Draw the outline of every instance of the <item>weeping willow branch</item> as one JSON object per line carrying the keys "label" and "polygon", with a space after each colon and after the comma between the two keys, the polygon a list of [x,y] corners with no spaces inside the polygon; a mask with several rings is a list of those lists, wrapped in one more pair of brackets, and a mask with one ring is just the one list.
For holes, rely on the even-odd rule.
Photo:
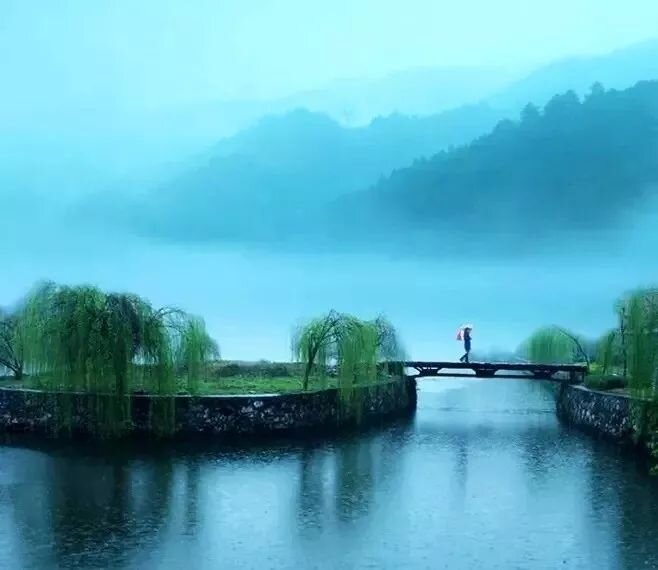
{"label": "weeping willow branch", "polygon": [[303,389],[307,391],[310,375],[314,373],[325,379],[327,367],[333,363],[338,367],[339,386],[346,394],[356,382],[367,380],[374,380],[377,376],[377,363],[383,360],[397,360],[403,352],[395,329],[390,322],[381,316],[373,321],[364,321],[350,315],[331,311],[328,314],[310,321],[298,328],[293,337],[293,352],[296,359],[304,364]]}
{"label": "weeping willow branch", "polygon": [[66,287],[47,282],[37,286],[28,297],[19,318],[25,364],[31,372],[40,376],[48,389],[80,392],[98,395],[117,396],[117,409],[108,411],[105,403],[102,416],[118,422],[127,422],[130,415],[124,404],[134,388],[141,387],[160,395],[174,395],[177,390],[177,375],[183,374],[189,391],[196,392],[204,363],[218,355],[218,347],[207,333],[203,321],[174,308],[154,309],[149,302],[133,294],[107,293],[90,286]]}
{"label": "weeping willow branch", "polygon": [[23,345],[18,316],[15,312],[9,312],[0,308],[0,370],[5,369],[13,374],[16,379],[22,379],[24,368]]}
{"label": "weeping willow branch", "polygon": [[583,361],[589,366],[590,364],[590,360],[589,356],[584,348],[580,338],[563,328],[557,327],[557,331],[566,337],[571,340],[575,348],[576,356],[579,359]]}
{"label": "weeping willow branch", "polygon": [[553,326],[540,329],[531,335],[529,339],[522,345],[520,352],[532,362],[546,364],[573,362],[581,358],[589,364],[589,358],[583,348],[582,344],[575,335],[558,327]]}
{"label": "weeping willow branch", "polygon": [[293,336],[293,352],[298,360],[305,363],[303,379],[303,389],[308,391],[309,377],[315,370],[321,378],[325,378],[328,363],[335,353],[335,344],[339,324],[343,316],[333,310],[326,315],[312,320],[297,329]]}
{"label": "weeping willow branch", "polygon": [[380,314],[373,323],[377,332],[377,343],[378,357],[380,361],[393,361],[397,362],[406,360],[406,354],[396,329],[390,321]]}
{"label": "weeping willow branch", "polygon": [[601,365],[601,372],[604,376],[613,370],[614,367],[620,366],[623,361],[623,347],[620,341],[621,335],[615,330],[611,330],[602,337],[598,344],[596,361]]}
{"label": "weeping willow branch", "polygon": [[625,355],[628,359],[628,375],[629,387],[638,395],[644,397],[653,397],[656,393],[656,373],[658,366],[658,290],[652,289],[644,289],[632,293],[623,300],[623,312],[625,316],[624,329],[624,345]]}

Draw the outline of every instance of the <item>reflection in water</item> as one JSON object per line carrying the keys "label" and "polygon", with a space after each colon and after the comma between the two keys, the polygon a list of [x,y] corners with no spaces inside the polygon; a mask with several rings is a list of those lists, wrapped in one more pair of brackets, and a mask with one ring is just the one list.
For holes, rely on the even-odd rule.
{"label": "reflection in water", "polygon": [[322,452],[310,447],[305,447],[301,452],[299,460],[300,472],[297,500],[298,525],[306,533],[322,529],[327,516],[325,495],[328,488],[326,481],[326,462]]}
{"label": "reflection in water", "polygon": [[56,444],[32,444],[22,437],[0,450],[0,568],[104,567],[211,568],[369,567],[456,568],[602,568],[634,570],[641,567],[658,567],[658,484],[614,448],[562,427],[554,417],[550,395],[525,382],[443,380],[423,383],[416,418],[372,431],[333,438],[283,439],[238,447],[207,443],[111,448]]}
{"label": "reflection in water", "polygon": [[185,523],[185,528],[186,534],[193,535],[199,522],[199,489],[201,470],[199,462],[189,462],[185,473],[186,479],[184,499]]}
{"label": "reflection in water", "polygon": [[[66,566],[72,564],[82,567],[103,566],[103,561],[111,560],[117,563],[125,558],[125,544],[135,541],[148,541],[159,532],[169,518],[172,475],[171,462],[160,459],[157,465],[144,466],[128,463],[121,456],[111,456],[108,461],[86,461],[67,454],[55,455],[43,471],[36,470],[13,497],[13,513],[19,527],[40,535],[41,539],[52,540],[53,555],[59,565]],[[39,509],[35,509],[33,490],[46,489],[40,500]],[[40,514],[38,526],[22,517],[31,518]],[[31,549],[25,549],[28,555],[32,554]]]}
{"label": "reflection in water", "polygon": [[336,459],[335,476],[336,480],[335,495],[336,510],[338,517],[341,521],[348,521],[358,517],[367,515],[369,505],[372,499],[373,483],[373,441],[354,440],[339,447],[336,451]]}

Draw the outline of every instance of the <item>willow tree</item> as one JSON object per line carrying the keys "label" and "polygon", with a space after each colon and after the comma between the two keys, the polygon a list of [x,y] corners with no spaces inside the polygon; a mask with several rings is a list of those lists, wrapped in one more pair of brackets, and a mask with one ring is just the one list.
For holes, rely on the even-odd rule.
{"label": "willow tree", "polygon": [[188,391],[193,394],[198,393],[199,383],[204,372],[204,366],[207,362],[219,358],[220,353],[218,345],[207,333],[205,323],[201,318],[189,315],[180,311],[168,309],[165,324],[169,332],[173,353],[176,376],[185,381]]}
{"label": "willow tree", "polygon": [[69,287],[47,282],[37,287],[28,297],[20,317],[26,363],[34,373],[43,375],[45,380],[53,386],[78,390],[125,394],[138,382],[158,393],[170,393],[175,390],[174,373],[183,370],[190,377],[198,378],[203,363],[218,354],[217,346],[207,333],[203,321],[175,308],[154,309],[149,302],[133,294],[106,293],[94,287],[86,286]]}
{"label": "willow tree", "polygon": [[554,326],[550,326],[535,331],[525,342],[522,347],[521,351],[530,361],[543,364],[570,363],[578,360],[583,361],[589,364],[589,356],[584,348],[581,340],[574,334],[564,329]]}
{"label": "willow tree", "polygon": [[[53,283],[44,283],[35,288],[28,297],[20,316],[25,362],[30,371],[41,378],[42,384],[51,389],[114,397],[111,414],[103,412],[101,422],[121,424],[130,419],[129,395],[135,387],[144,387],[151,392],[162,395],[172,395],[177,391],[176,372],[185,369],[189,386],[193,389],[203,362],[215,353],[216,346],[207,334],[203,322],[177,309],[156,309],[147,301],[134,294],[107,293],[90,286],[59,286]],[[164,415],[171,415],[174,403],[169,401],[167,411]],[[172,424],[169,417],[165,423]]]}
{"label": "willow tree", "polygon": [[624,348],[621,340],[622,338],[618,330],[612,330],[609,331],[600,338],[597,344],[596,361],[601,367],[601,374],[605,376],[610,373],[623,367],[625,362]]}
{"label": "willow tree", "polygon": [[646,396],[654,396],[656,391],[656,374],[658,367],[658,290],[652,289],[645,289],[633,293],[624,299],[623,303],[625,320],[624,324],[625,350],[628,360],[628,379],[629,387],[639,395]]}
{"label": "willow tree", "polygon": [[382,315],[380,315],[372,322],[377,332],[377,349],[379,361],[401,361],[405,359],[405,353],[402,342],[396,329],[392,323]]}
{"label": "willow tree", "polygon": [[400,341],[393,325],[383,317],[379,317],[373,321],[365,321],[348,314],[340,313],[332,310],[326,315],[313,319],[299,327],[293,337],[293,351],[296,358],[304,364],[303,389],[307,390],[311,374],[325,379],[329,365],[335,364],[338,370],[339,387],[349,391],[355,382],[376,380],[378,362],[399,358],[402,353]]}
{"label": "willow tree", "polygon": [[21,332],[19,326],[19,318],[17,312],[4,310],[0,308],[0,371],[4,370],[7,371],[17,379],[21,379],[24,371],[23,345]]}

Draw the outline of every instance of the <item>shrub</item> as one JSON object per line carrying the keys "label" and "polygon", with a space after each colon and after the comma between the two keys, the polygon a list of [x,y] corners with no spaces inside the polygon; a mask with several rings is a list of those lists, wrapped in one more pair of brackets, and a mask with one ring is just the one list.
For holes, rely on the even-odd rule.
{"label": "shrub", "polygon": [[627,387],[627,383],[626,379],[620,376],[608,375],[610,376],[588,375],[585,380],[585,386],[593,390],[606,391],[617,389],[624,389]]}

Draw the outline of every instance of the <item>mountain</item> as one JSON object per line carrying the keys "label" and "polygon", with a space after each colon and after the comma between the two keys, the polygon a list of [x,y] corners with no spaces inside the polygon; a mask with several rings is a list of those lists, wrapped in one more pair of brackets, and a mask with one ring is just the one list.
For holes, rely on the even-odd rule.
{"label": "mountain", "polygon": [[614,229],[628,222],[633,214],[652,206],[658,183],[658,82],[641,82],[625,91],[605,90],[597,84],[582,102],[573,91],[553,97],[542,111],[532,105],[525,106],[520,122],[502,121],[488,134],[463,147],[439,153],[432,158],[420,160],[410,167],[399,169],[367,191],[338,201],[334,211],[343,213],[337,235],[344,235],[348,228],[362,229],[362,239],[377,241],[387,238],[395,227],[398,236],[415,235],[443,241],[453,236],[459,241],[471,241],[489,247],[498,239],[520,248],[559,236],[594,234]]}
{"label": "mountain", "polygon": [[[83,215],[113,223],[117,220],[144,234],[174,240],[232,240],[270,243],[319,244],[393,242],[416,240],[413,247],[436,247],[435,238],[446,244],[444,233],[476,241],[489,230],[513,243],[525,232],[546,239],[557,229],[579,231],[614,226],[621,217],[611,205],[621,208],[638,204],[652,181],[652,132],[654,83],[642,83],[627,91],[605,90],[597,81],[623,86],[638,77],[657,75],[658,42],[649,42],[599,57],[572,59],[543,68],[490,99],[490,103],[466,106],[431,116],[389,115],[359,127],[347,127],[328,114],[299,109],[266,116],[248,128],[218,142],[194,160],[182,161],[170,170],[178,172],[142,197],[113,195],[110,200],[91,199]],[[376,104],[376,90],[381,89],[381,101],[405,101],[403,85],[410,89],[407,104],[420,110],[425,96],[430,102],[432,90],[421,86],[440,85],[447,77],[445,69],[423,80],[415,73],[397,76],[390,84],[401,86],[399,93],[374,81],[372,93],[359,81],[354,88],[370,95]],[[493,128],[501,118],[516,115],[509,109],[520,108],[532,99],[546,103],[544,111],[532,106],[524,108],[521,122],[503,121],[488,135],[455,150]],[[566,94],[548,99],[560,86],[573,87]],[[596,83],[595,89],[581,102],[578,97]],[[468,83],[463,77],[456,83],[456,93]],[[299,97],[311,101],[310,93]],[[631,155],[639,161],[631,165]]]}
{"label": "mountain", "polygon": [[216,144],[188,169],[150,194],[144,203],[121,209],[139,213],[130,223],[138,225],[143,232],[178,239],[294,239],[295,233],[306,232],[313,219],[322,224],[323,208],[340,197],[367,187],[396,168],[410,164],[416,158],[431,155],[452,145],[462,144],[492,127],[500,117],[486,106],[471,106],[434,116],[421,118],[395,115],[375,120],[365,127],[345,128],[324,114],[299,110],[278,116],[266,117],[253,127]]}
{"label": "mountain", "polygon": [[422,67],[398,71],[381,77],[352,79],[336,81],[321,89],[296,94],[281,101],[282,105],[295,108],[300,107],[326,114],[345,125],[365,125],[378,116],[387,116],[393,113],[415,116],[428,116],[464,106],[477,104],[507,87],[522,75],[517,71],[499,67]]}
{"label": "mountain", "polygon": [[487,104],[510,113],[517,113],[528,101],[540,106],[545,105],[554,94],[572,90],[581,96],[585,95],[593,84],[598,82],[607,88],[626,89],[643,80],[658,80],[658,39],[654,39],[602,55],[590,57],[574,57],[551,63],[534,71],[524,78],[509,85],[493,96],[487,98]]}
{"label": "mountain", "polygon": [[158,124],[161,132],[198,140],[232,136],[255,125],[261,118],[270,115],[282,115],[300,108],[327,115],[343,126],[365,126],[377,117],[384,117],[394,114],[429,116],[468,105],[476,105],[504,89],[523,75],[520,71],[497,67],[422,67],[402,70],[382,76],[335,80],[321,87],[270,99],[242,99],[213,101],[164,110],[151,116],[149,129]]}

